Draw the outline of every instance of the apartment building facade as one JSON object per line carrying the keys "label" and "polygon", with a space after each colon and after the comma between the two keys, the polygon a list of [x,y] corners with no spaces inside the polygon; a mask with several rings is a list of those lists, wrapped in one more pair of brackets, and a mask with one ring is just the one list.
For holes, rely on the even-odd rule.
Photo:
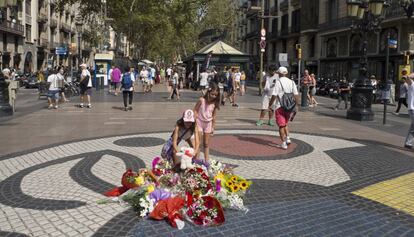
{"label": "apartment building facade", "polygon": [[[299,44],[302,50],[301,71],[305,68],[323,78],[329,78],[335,80],[345,78],[353,81],[358,75],[359,61],[362,51],[362,37],[360,32],[351,29],[352,19],[347,16],[347,8],[346,1],[340,0],[263,0],[265,4],[264,14],[265,28],[267,32],[266,38],[267,42],[264,62],[265,66],[276,63],[280,63],[279,54],[287,54],[287,65],[293,77],[298,74],[298,57],[296,48]],[[385,56],[387,35],[390,31],[391,38],[398,41],[398,48],[390,50],[390,78],[396,79],[399,68],[403,63],[403,51],[414,49],[414,25],[406,17],[403,10],[400,6],[398,0],[392,0],[390,6],[386,12],[385,19],[381,25],[381,30],[369,33],[368,46],[369,73],[381,78],[385,78]],[[259,38],[260,20],[257,9],[262,4],[261,0],[246,1],[241,7],[246,14],[244,19],[237,21],[240,28],[244,28],[246,33],[240,32],[240,42],[241,48],[252,56],[251,62],[256,71],[259,66]]]}

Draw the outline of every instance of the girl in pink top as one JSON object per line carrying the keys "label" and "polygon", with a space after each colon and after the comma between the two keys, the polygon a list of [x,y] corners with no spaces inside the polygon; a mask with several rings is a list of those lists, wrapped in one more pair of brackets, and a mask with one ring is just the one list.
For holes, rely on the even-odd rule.
{"label": "girl in pink top", "polygon": [[[208,164],[209,158],[209,144],[210,136],[212,136],[214,132],[215,124],[216,112],[219,108],[220,102],[220,92],[219,88],[216,83],[211,83],[206,94],[202,98],[201,96],[199,100],[195,106],[194,110],[196,114],[197,125],[199,130],[199,134],[203,136],[203,140],[204,154],[205,163]],[[199,140],[200,142],[201,136]]]}

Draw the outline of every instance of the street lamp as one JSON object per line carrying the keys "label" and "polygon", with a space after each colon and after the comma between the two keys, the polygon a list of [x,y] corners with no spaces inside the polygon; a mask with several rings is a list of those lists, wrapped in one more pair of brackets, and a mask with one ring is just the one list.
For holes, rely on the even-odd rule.
{"label": "street lamp", "polygon": [[82,25],[83,25],[81,16],[78,15],[76,18],[75,23],[76,28],[78,37],[78,65],[80,65],[81,59],[81,45],[82,29]]}
{"label": "street lamp", "polygon": [[354,18],[351,28],[353,30],[359,30],[362,34],[363,41],[362,48],[362,54],[360,61],[359,77],[355,82],[352,89],[351,107],[347,112],[347,119],[363,121],[372,121],[374,118],[374,114],[371,108],[373,88],[370,81],[367,76],[367,68],[368,60],[367,56],[368,38],[368,33],[373,32],[378,32],[380,29],[380,25],[384,17],[384,9],[388,6],[388,2],[383,0],[347,0],[348,12],[348,16]]}

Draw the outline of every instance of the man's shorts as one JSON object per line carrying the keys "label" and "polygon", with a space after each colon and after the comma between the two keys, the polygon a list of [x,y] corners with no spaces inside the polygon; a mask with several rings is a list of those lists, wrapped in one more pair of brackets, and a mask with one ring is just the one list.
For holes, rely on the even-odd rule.
{"label": "man's shorts", "polygon": [[81,87],[80,90],[80,95],[87,95],[91,96],[92,94],[92,88],[90,87]]}
{"label": "man's shorts", "polygon": [[[265,94],[263,94],[262,98],[262,102],[261,109],[264,110],[268,110],[269,108],[269,103],[271,98],[272,97]],[[272,108],[273,110],[274,108],[274,102]]]}
{"label": "man's shorts", "polygon": [[52,99],[59,100],[59,90],[49,90],[47,96],[47,97]]}
{"label": "man's shorts", "polygon": [[279,127],[283,127],[287,126],[291,115],[291,112],[287,112],[283,109],[282,108],[278,108],[275,112],[275,116],[276,122]]}

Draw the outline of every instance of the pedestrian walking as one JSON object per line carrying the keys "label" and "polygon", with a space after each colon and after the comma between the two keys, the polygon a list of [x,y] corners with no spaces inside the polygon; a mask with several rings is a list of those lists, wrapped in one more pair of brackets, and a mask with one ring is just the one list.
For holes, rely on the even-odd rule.
{"label": "pedestrian walking", "polygon": [[312,79],[310,75],[308,70],[304,70],[304,75],[302,81],[302,88],[301,92],[303,93],[307,93],[306,96],[309,106],[311,104],[310,95],[310,87],[312,83]]}
{"label": "pedestrian walking", "polygon": [[338,85],[337,92],[338,90],[338,100],[337,104],[334,108],[334,110],[338,110],[342,101],[344,101],[345,105],[345,109],[349,108],[348,107],[348,100],[349,96],[350,88],[348,84],[345,79],[342,79]]}
{"label": "pedestrian walking", "polygon": [[61,65],[59,68],[58,66],[58,71],[56,75],[58,78],[58,83],[59,93],[63,100],[63,102],[69,102],[65,95],[65,85],[67,84],[65,78],[64,73],[64,69]]}
{"label": "pedestrian walking", "polygon": [[143,92],[146,93],[148,92],[149,88],[148,70],[147,70],[146,66],[143,66],[142,70],[140,72],[140,76],[142,81],[143,87]]}
{"label": "pedestrian walking", "polygon": [[282,149],[287,150],[289,144],[291,144],[291,140],[289,134],[288,122],[293,119],[293,118],[298,111],[299,96],[298,91],[296,85],[294,81],[286,77],[288,71],[286,67],[279,67],[278,71],[279,75],[279,79],[276,84],[271,98],[269,104],[269,109],[272,109],[273,104],[275,101],[275,105],[276,113],[275,111],[276,122],[279,128],[279,135],[282,142],[281,147]]}
{"label": "pedestrian walking", "polygon": [[171,93],[169,99],[170,100],[172,100],[174,97],[175,94],[177,97],[177,101],[180,100],[180,94],[178,86],[179,88],[179,77],[178,73],[175,68],[174,71],[172,73],[173,75],[171,79],[172,87]]}
{"label": "pedestrian walking", "polygon": [[266,80],[262,81],[263,85],[262,101],[261,108],[259,119],[256,123],[257,126],[262,126],[264,123],[264,118],[267,111],[268,113],[268,117],[269,119],[267,124],[271,126],[274,126],[275,124],[273,120],[274,108],[274,102],[272,105],[270,110],[269,106],[269,102],[272,97],[274,88],[276,84],[279,79],[279,76],[277,72],[277,66],[273,65],[269,67],[269,69],[270,75],[266,75]]}
{"label": "pedestrian walking", "polygon": [[222,83],[223,88],[223,92],[221,100],[221,105],[223,105],[224,106],[226,101],[229,97],[229,89],[228,85],[231,74],[230,69],[227,69],[225,66],[222,76],[223,76]]}
{"label": "pedestrian walking", "polygon": [[208,74],[207,70],[204,70],[200,75],[200,88],[203,96],[205,95],[207,90],[208,82],[209,72]]}
{"label": "pedestrian walking", "polygon": [[114,95],[117,96],[120,90],[120,82],[122,74],[121,70],[116,66],[113,70],[112,73],[112,79],[111,79],[113,83],[114,89]]}
{"label": "pedestrian walking", "polygon": [[414,77],[414,73],[411,73],[405,80],[407,84],[407,103],[408,113],[411,120],[411,124],[405,141],[405,147],[411,149],[413,148],[414,132],[414,82],[413,84]]}
{"label": "pedestrian walking", "polygon": [[203,140],[204,158],[204,162],[208,167],[209,161],[209,148],[210,136],[213,136],[215,128],[216,114],[219,109],[220,103],[220,91],[218,85],[214,83],[211,83],[208,89],[206,94],[200,98],[194,108],[196,115],[196,120],[197,126],[199,130],[200,141]]}
{"label": "pedestrian walking", "polygon": [[313,74],[310,74],[311,82],[309,88],[309,104],[311,107],[315,106],[319,105],[318,104],[315,98],[316,92],[316,83],[315,74],[311,73]]}
{"label": "pedestrian walking", "polygon": [[240,87],[241,95],[242,97],[245,93],[246,91],[246,85],[245,87],[246,81],[246,75],[244,71],[241,71],[240,83],[241,89]]}
{"label": "pedestrian walking", "polygon": [[402,103],[403,104],[408,108],[407,99],[407,86],[408,86],[406,82],[405,83],[406,79],[407,76],[403,76],[402,80],[400,82],[399,94],[399,98],[397,108],[395,112],[392,114],[398,115],[401,108]]}
{"label": "pedestrian walking", "polygon": [[238,70],[233,68],[231,75],[230,79],[229,77],[228,92],[229,96],[233,107],[239,107],[237,103],[236,104],[237,90],[237,84],[236,79],[238,76],[237,71]]}
{"label": "pedestrian walking", "polygon": [[80,65],[82,72],[81,70],[80,87],[80,103],[79,107],[82,108],[84,107],[85,97],[88,104],[87,103],[87,108],[91,108],[91,103],[92,85],[92,81],[90,72],[87,70],[87,66],[86,64],[82,64]]}
{"label": "pedestrian walking", "polygon": [[48,92],[47,94],[49,106],[47,107],[50,109],[58,109],[59,93],[58,81],[59,79],[56,74],[56,72],[55,70],[51,70],[49,75],[47,79],[47,83],[49,84]]}
{"label": "pedestrian walking", "polygon": [[113,65],[112,64],[111,68],[108,73],[108,81],[107,79],[108,85],[108,93],[111,94],[112,92],[113,83],[112,80],[112,75],[113,69],[116,67]]}
{"label": "pedestrian walking", "polygon": [[175,154],[181,150],[178,146],[182,140],[186,141],[190,147],[194,148],[195,154],[199,154],[199,132],[196,123],[195,115],[192,109],[187,109],[183,114],[181,118],[176,122],[174,130],[172,134],[165,144],[162,149],[161,156],[162,158],[167,160],[173,164],[173,169],[177,170],[181,163],[180,158]]}
{"label": "pedestrian walking", "polygon": [[124,109],[124,111],[132,110],[133,95],[134,89],[134,84],[135,80],[134,69],[133,67],[125,67],[125,72],[122,76],[121,81],[121,87],[123,95]]}

